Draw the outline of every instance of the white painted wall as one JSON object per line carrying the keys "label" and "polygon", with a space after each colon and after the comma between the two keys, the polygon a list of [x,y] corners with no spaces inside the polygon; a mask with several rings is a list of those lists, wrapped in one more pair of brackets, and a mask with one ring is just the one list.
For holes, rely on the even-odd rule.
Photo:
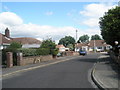
{"label": "white painted wall", "polygon": [[22,48],[39,48],[40,46],[40,44],[26,44],[22,45]]}

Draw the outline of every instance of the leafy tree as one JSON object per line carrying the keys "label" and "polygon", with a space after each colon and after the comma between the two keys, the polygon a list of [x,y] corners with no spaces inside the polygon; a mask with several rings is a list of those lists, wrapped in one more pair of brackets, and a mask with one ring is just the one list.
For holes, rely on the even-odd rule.
{"label": "leafy tree", "polygon": [[91,36],[91,40],[102,40],[100,36],[96,34]]}
{"label": "leafy tree", "polygon": [[65,36],[64,38],[60,39],[58,44],[63,44],[65,47],[70,44],[74,45],[75,43],[75,39],[73,37],[69,36]]}
{"label": "leafy tree", "polygon": [[17,42],[12,42],[8,48],[15,49],[17,49],[22,47],[22,44],[21,44]]}
{"label": "leafy tree", "polygon": [[67,44],[67,48],[69,48],[72,52],[74,49],[74,45],[73,44],[69,44],[68,46]]}
{"label": "leafy tree", "polygon": [[39,47],[41,48],[45,48],[49,49],[49,53],[50,52],[49,54],[53,54],[52,52],[54,52],[52,50],[56,49],[56,45],[52,40],[48,39],[49,40],[45,40],[43,41],[41,46]]}
{"label": "leafy tree", "polygon": [[83,42],[81,43],[85,43],[89,41],[89,36],[88,35],[84,35],[80,37],[79,38],[78,43]]}
{"label": "leafy tree", "polygon": [[44,40],[41,45],[40,48],[44,48],[55,49],[56,44],[51,40],[47,39],[49,40]]}
{"label": "leafy tree", "polygon": [[113,8],[109,10],[108,9],[108,13],[107,11],[104,16],[100,18],[99,25],[100,23],[101,34],[104,40],[109,44],[113,46],[115,45],[114,42],[117,41],[120,43],[120,7],[116,7],[114,8]]}

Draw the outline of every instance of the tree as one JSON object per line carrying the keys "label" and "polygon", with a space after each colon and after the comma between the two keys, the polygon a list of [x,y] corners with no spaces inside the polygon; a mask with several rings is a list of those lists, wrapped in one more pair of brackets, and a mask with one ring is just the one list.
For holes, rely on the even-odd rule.
{"label": "tree", "polygon": [[120,7],[114,7],[116,8],[109,9],[108,12],[106,12],[104,16],[100,18],[99,25],[100,23],[101,34],[104,40],[109,44],[113,46],[116,44],[113,42],[118,41],[120,44]]}
{"label": "tree", "polygon": [[74,45],[72,44],[68,44],[67,47],[68,48],[72,51],[74,50]]}
{"label": "tree", "polygon": [[83,42],[81,43],[85,43],[89,41],[89,36],[88,35],[84,35],[80,37],[79,38],[78,43]]}
{"label": "tree", "polygon": [[45,40],[43,41],[41,46],[40,47],[40,48],[44,48],[48,49],[50,53],[48,53],[54,55],[55,51],[56,51],[57,54],[56,45],[52,40],[48,39],[49,40]]}
{"label": "tree", "polygon": [[64,38],[60,39],[58,44],[60,44],[58,45],[62,44],[66,47],[70,44],[74,45],[75,43],[75,39],[73,37],[69,36],[65,36]]}
{"label": "tree", "polygon": [[41,45],[40,48],[46,48],[51,49],[55,49],[56,45],[53,41],[48,39],[49,40],[44,40]]}
{"label": "tree", "polygon": [[17,42],[12,42],[8,48],[15,49],[17,49],[22,47],[22,44],[21,44]]}
{"label": "tree", "polygon": [[100,36],[96,34],[91,36],[91,40],[102,40]]}

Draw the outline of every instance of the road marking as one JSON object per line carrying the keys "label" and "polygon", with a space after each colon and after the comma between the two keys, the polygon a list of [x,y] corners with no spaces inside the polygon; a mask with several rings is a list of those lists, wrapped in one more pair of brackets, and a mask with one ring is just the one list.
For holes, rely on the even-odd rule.
{"label": "road marking", "polygon": [[17,73],[25,71],[31,70],[44,67],[56,64],[62,62],[68,61],[73,59],[77,57],[75,57],[73,58],[67,59],[58,61],[51,63],[38,66],[34,67],[32,67],[25,69],[20,70],[9,73],[8,74],[0,75],[0,78],[3,77]]}

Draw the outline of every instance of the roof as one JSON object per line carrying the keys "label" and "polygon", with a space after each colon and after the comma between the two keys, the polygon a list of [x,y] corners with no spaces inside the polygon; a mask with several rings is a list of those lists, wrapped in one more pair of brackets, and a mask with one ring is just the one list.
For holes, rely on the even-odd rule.
{"label": "roof", "polygon": [[78,48],[84,46],[88,46],[88,43],[77,43],[76,47]]}
{"label": "roof", "polygon": [[107,45],[104,40],[91,40],[88,45],[91,47],[95,46],[94,45],[98,47],[101,46],[106,46]]}
{"label": "roof", "polygon": [[14,42],[18,42],[22,44],[41,44],[41,41],[38,40],[34,38],[24,37],[20,38],[12,38],[13,43]]}
{"label": "roof", "polygon": [[104,40],[92,40],[88,43],[77,43],[77,46],[75,47],[79,48],[83,46],[95,47],[94,46],[95,44],[96,47],[103,46],[107,46],[109,44],[106,44]]}
{"label": "roof", "polygon": [[22,44],[41,44],[42,42],[34,38],[27,37],[15,38],[9,38],[4,35],[0,33],[0,38],[3,38],[1,39],[0,40],[0,44],[5,44],[3,43],[8,44],[9,44],[13,42],[18,42]]}
{"label": "roof", "polygon": [[3,38],[0,40],[0,44],[6,43],[9,44],[12,42],[11,38],[8,38],[4,35],[0,33],[0,38]]}
{"label": "roof", "polygon": [[56,48],[65,48],[65,46],[63,45],[57,45]]}

